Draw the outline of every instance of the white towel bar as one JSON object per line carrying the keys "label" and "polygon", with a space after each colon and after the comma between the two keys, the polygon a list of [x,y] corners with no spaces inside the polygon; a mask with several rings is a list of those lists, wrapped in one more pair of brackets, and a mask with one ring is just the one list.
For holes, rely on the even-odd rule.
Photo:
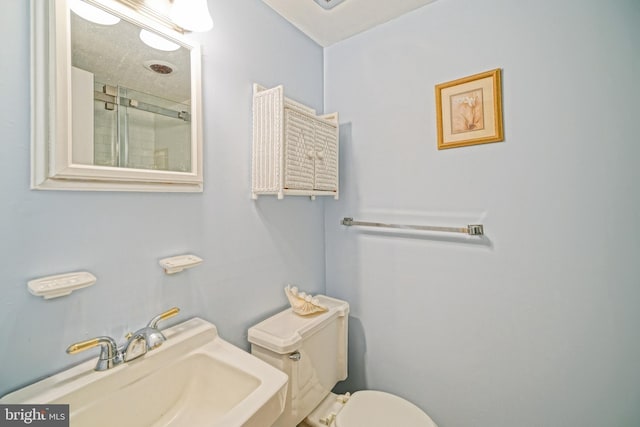
{"label": "white towel bar", "polygon": [[426,231],[428,231],[462,233],[475,236],[479,236],[484,235],[483,224],[475,224],[464,227],[449,227],[433,226],[413,225],[391,224],[376,222],[357,221],[349,217],[342,218],[341,224],[347,226],[356,226],[377,227]]}

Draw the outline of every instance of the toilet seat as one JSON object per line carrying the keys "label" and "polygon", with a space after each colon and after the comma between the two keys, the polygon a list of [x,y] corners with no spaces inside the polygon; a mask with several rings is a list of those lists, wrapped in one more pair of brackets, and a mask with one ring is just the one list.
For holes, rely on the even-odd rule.
{"label": "toilet seat", "polygon": [[379,391],[363,390],[353,393],[348,402],[338,414],[335,419],[335,427],[387,427],[396,425],[401,426],[424,427],[437,427],[430,417],[419,408],[408,401],[392,394]]}

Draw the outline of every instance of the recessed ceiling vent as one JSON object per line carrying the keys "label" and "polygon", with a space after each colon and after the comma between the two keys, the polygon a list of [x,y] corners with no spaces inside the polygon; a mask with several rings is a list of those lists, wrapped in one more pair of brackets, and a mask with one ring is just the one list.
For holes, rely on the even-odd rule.
{"label": "recessed ceiling vent", "polygon": [[150,60],[143,62],[144,67],[153,72],[163,75],[168,75],[174,72],[175,65],[165,61],[157,60]]}
{"label": "recessed ceiling vent", "polygon": [[331,9],[346,0],[314,0],[318,5],[325,9]]}

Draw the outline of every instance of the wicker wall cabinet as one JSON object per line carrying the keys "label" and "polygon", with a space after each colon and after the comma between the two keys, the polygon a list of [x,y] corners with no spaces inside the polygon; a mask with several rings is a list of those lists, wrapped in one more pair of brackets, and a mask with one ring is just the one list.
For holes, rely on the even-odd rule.
{"label": "wicker wall cabinet", "polygon": [[268,89],[254,83],[253,98],[253,138],[252,161],[252,196],[255,200],[260,195],[275,195],[281,200],[285,195],[310,196],[313,200],[317,196],[331,196],[337,199],[339,194],[338,181],[339,129],[337,113],[318,116],[315,110],[285,97],[283,85]]}

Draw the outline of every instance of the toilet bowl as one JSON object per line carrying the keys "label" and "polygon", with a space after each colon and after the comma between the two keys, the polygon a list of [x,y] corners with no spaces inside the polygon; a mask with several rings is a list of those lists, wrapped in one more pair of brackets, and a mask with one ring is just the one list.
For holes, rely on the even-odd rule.
{"label": "toilet bowl", "polygon": [[[303,420],[299,427],[372,427],[409,426],[438,427],[428,415],[412,403],[395,395],[381,391],[367,390],[360,390],[349,396],[329,394],[312,413]],[[346,397],[346,402],[342,403]]]}
{"label": "toilet bowl", "polygon": [[414,404],[398,396],[381,391],[363,390],[351,394],[337,395],[331,392],[335,384],[347,378],[347,339],[349,306],[347,302],[318,294],[319,303],[327,308],[326,312],[304,317],[288,309],[266,319],[249,329],[248,335],[252,354],[286,373],[289,377],[284,410],[272,427],[388,427],[392,426],[437,427],[428,415]]}

